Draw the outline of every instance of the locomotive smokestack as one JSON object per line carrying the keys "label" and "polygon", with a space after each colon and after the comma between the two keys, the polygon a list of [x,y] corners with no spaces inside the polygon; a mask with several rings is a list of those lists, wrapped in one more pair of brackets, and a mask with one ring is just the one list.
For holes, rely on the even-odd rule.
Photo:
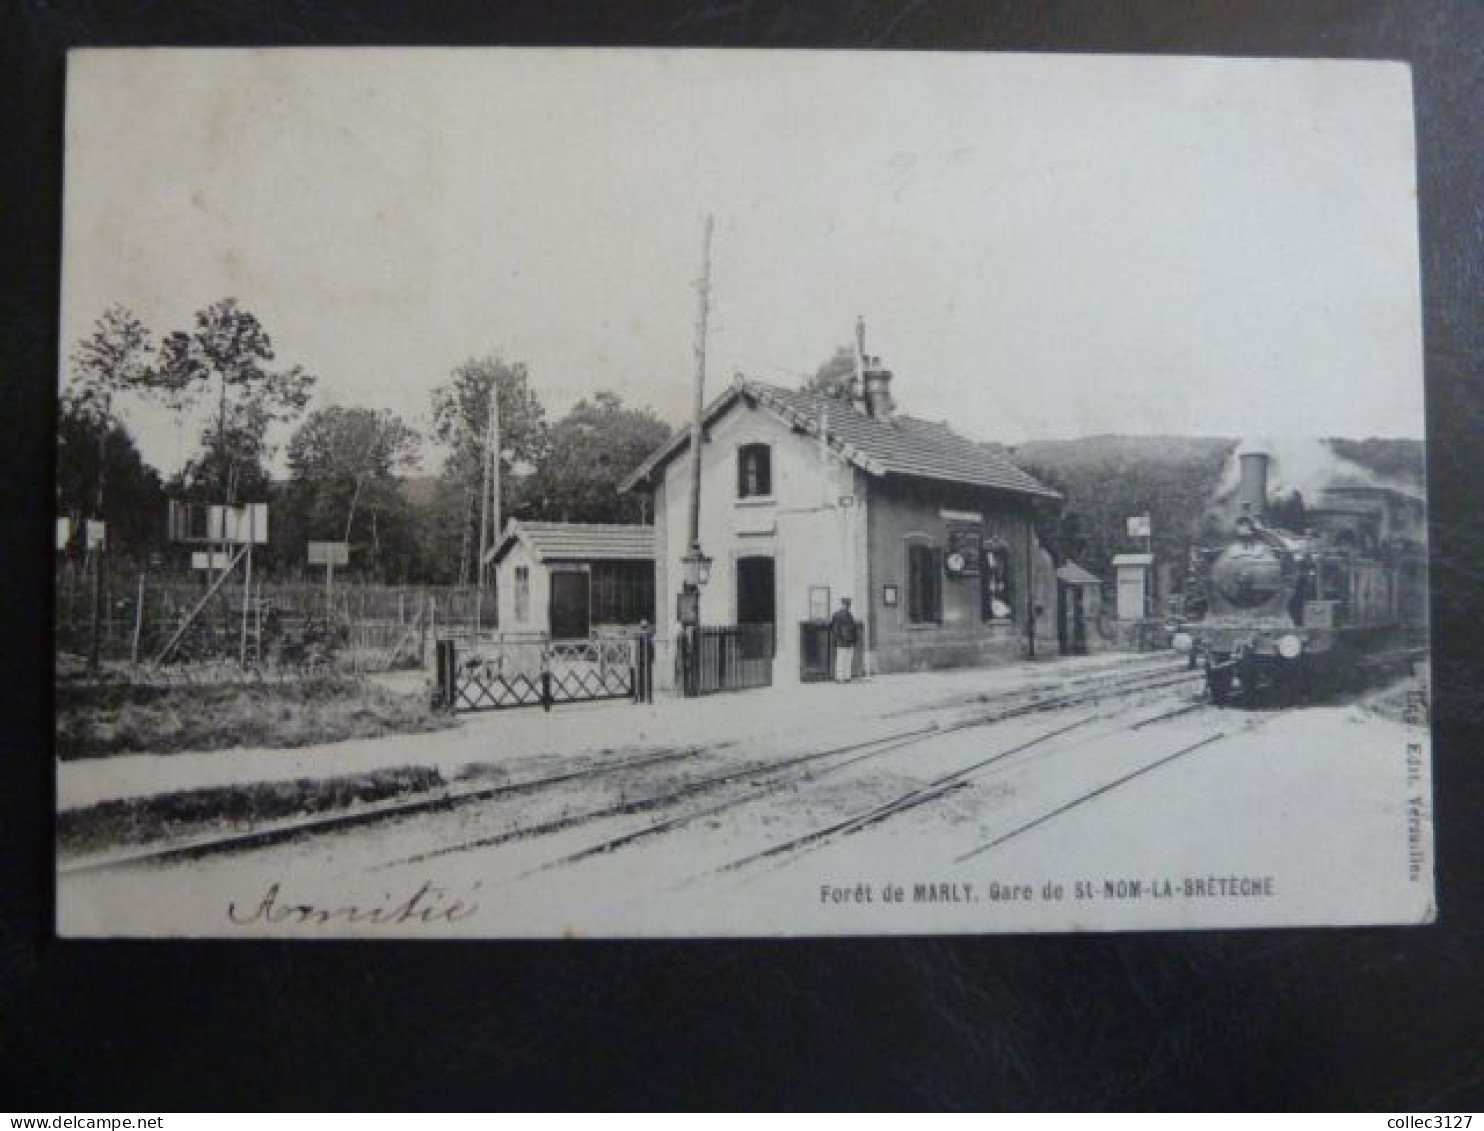
{"label": "locomotive smokestack", "polygon": [[1240,481],[1238,497],[1242,514],[1258,519],[1265,518],[1267,499],[1267,484],[1269,456],[1262,451],[1248,451],[1240,454]]}

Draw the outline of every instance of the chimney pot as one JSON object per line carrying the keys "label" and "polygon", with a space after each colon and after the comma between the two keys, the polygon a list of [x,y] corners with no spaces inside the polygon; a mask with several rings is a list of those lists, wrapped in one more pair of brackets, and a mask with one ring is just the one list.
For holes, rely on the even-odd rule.
{"label": "chimney pot", "polygon": [[894,408],[890,387],[893,375],[889,370],[880,367],[878,358],[871,358],[872,367],[866,371],[864,395],[867,414],[874,418],[886,420],[891,418]]}

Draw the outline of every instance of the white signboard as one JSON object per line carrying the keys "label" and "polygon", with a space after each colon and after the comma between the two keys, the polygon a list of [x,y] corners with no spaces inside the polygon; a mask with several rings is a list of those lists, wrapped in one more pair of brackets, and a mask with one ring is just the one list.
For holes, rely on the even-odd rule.
{"label": "white signboard", "polygon": [[1129,537],[1142,538],[1151,538],[1151,519],[1149,515],[1133,516],[1127,519],[1127,532]]}
{"label": "white signboard", "polygon": [[268,507],[266,503],[253,503],[236,506],[202,504],[185,500],[170,500],[168,506],[168,524],[171,541],[188,543],[241,544],[250,542],[259,545],[268,543]]}
{"label": "white signboard", "polygon": [[308,564],[314,565],[347,566],[349,561],[348,544],[344,542],[312,541],[308,543]]}
{"label": "white signboard", "polygon": [[101,520],[87,520],[85,525],[86,543],[87,549],[91,550],[104,548],[106,540],[106,523]]}
{"label": "white signboard", "polygon": [[68,518],[56,518],[56,549],[60,551],[65,549],[71,539],[72,533],[72,521]]}
{"label": "white signboard", "polygon": [[222,506],[212,507],[211,526],[218,540],[232,544],[250,543],[260,545],[268,543],[268,508],[266,503],[254,503],[235,507]]}
{"label": "white signboard", "polygon": [[228,568],[232,561],[234,555],[225,551],[194,551],[191,557],[191,569],[200,571],[209,570],[215,572],[219,572]]}

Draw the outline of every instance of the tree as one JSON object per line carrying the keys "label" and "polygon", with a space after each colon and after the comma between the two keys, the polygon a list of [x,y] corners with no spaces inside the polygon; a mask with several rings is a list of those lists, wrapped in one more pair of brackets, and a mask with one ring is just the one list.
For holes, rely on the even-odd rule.
{"label": "tree", "polygon": [[473,567],[478,545],[479,505],[491,389],[497,389],[500,427],[501,511],[506,517],[527,512],[530,502],[529,473],[544,461],[549,441],[544,409],[530,385],[526,365],[493,356],[468,360],[452,371],[447,381],[432,392],[434,434],[449,450],[442,470],[444,510],[447,519],[438,530],[438,544],[444,560],[458,562],[458,578],[462,582],[476,576]]}
{"label": "tree", "polygon": [[549,452],[535,474],[533,486],[540,515],[553,519],[583,522],[639,522],[648,519],[645,497],[618,494],[618,484],[669,438],[670,428],[649,409],[625,407],[619,395],[600,391],[591,402],[582,399],[551,429]]}
{"label": "tree", "polygon": [[804,391],[816,393],[839,400],[849,400],[851,383],[855,375],[855,349],[849,345],[842,345],[837,348],[830,358],[823,362],[802,387]]}
{"label": "tree", "polygon": [[70,389],[61,399],[58,423],[56,481],[59,514],[72,518],[75,528],[88,516],[96,515],[98,483],[107,483],[110,552],[143,557],[163,538],[165,498],[159,473],[144,461],[131,435],[117,419],[103,419],[86,397]]}
{"label": "tree", "polygon": [[399,475],[415,465],[421,438],[394,413],[359,407],[330,406],[311,413],[290,438],[287,453],[291,474],[289,501],[300,529],[307,537],[369,546],[369,563],[382,577],[393,571],[386,551],[405,555],[409,523],[408,509],[400,490]]}
{"label": "tree", "polygon": [[96,478],[89,513],[101,518],[104,514],[107,473],[110,465],[108,445],[115,432],[115,403],[118,396],[147,387],[155,375],[150,365],[152,346],[150,330],[124,306],[114,304],[98,318],[91,334],[78,342],[71,356],[72,382],[64,408],[73,428],[88,426],[94,434],[98,448],[93,462]]}
{"label": "tree", "polygon": [[196,313],[194,330],[173,332],[161,344],[158,370],[151,382],[179,409],[214,388],[218,400],[214,417],[202,432],[203,455],[188,465],[183,482],[191,492],[214,502],[232,503],[246,495],[261,495],[266,489],[267,430],[273,421],[293,419],[306,407],[315,378],[296,365],[281,369],[269,368],[276,357],[270,337],[256,316],[240,307],[235,299],[227,297]]}

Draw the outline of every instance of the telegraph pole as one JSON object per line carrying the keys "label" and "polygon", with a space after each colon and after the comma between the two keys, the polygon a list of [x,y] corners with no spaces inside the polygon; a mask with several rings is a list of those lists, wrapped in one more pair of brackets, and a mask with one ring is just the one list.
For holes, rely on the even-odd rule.
{"label": "telegraph pole", "polygon": [[695,364],[693,412],[690,434],[691,464],[689,547],[683,560],[684,574],[680,605],[680,617],[688,652],[685,678],[687,694],[698,694],[701,667],[700,592],[707,579],[710,563],[702,551],[700,541],[700,521],[706,340],[710,293],[710,253],[714,219],[708,214],[704,221],[701,273],[697,282],[698,308],[695,337]]}
{"label": "telegraph pole", "polygon": [[[92,544],[91,525],[84,523],[85,564],[90,559],[93,567],[91,609],[91,636],[89,654],[89,669],[96,671],[100,665],[100,638],[104,596],[104,554],[107,546],[100,541],[95,550]],[[105,523],[104,513],[107,448],[112,417],[112,393],[105,393],[98,440],[98,465],[95,502],[95,510],[99,524]]]}
{"label": "telegraph pole", "polygon": [[[491,491],[498,492],[498,380],[492,377],[489,391],[487,420],[482,467],[478,555],[476,567],[476,633],[482,628],[482,608],[484,591],[486,584],[486,558],[492,509]],[[497,524],[499,504],[497,500],[492,506]]]}
{"label": "telegraph pole", "polygon": [[696,365],[694,379],[693,414],[691,429],[692,473],[691,482],[689,540],[692,553],[700,553],[701,446],[703,437],[704,390],[706,355],[706,339],[709,308],[710,270],[710,251],[714,219],[709,214],[704,221],[701,275],[697,283],[698,309],[694,349]]}
{"label": "telegraph pole", "polygon": [[501,444],[501,420],[498,396],[498,386],[497,385],[491,398],[490,425],[490,446],[489,459],[491,488],[490,493],[491,537],[490,548],[491,552],[498,545],[502,524],[501,472],[500,464]]}

